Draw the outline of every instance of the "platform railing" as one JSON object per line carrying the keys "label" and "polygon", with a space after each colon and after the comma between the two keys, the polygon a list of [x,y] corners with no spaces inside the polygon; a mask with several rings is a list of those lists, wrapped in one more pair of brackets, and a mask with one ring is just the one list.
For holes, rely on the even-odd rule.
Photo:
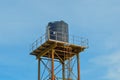
{"label": "platform railing", "polygon": [[30,51],[32,51],[36,49],[46,41],[47,41],[46,38],[46,34],[43,34],[42,36],[32,43],[32,45]]}
{"label": "platform railing", "polygon": [[[42,35],[42,36],[32,43],[31,49],[30,50],[31,52],[38,48],[40,46],[44,43],[49,40],[60,41],[64,42],[65,39],[68,38],[68,41],[65,41],[66,43],[76,45],[83,47],[89,48],[88,47],[88,39],[84,37],[74,36],[75,35],[70,35],[63,33],[52,31],[50,31],[50,33],[46,33]],[[51,39],[52,36],[54,39]],[[50,34],[51,32],[54,34]],[[59,37],[60,40],[58,40]],[[57,35],[60,34],[62,35]],[[69,37],[66,37],[67,36]]]}

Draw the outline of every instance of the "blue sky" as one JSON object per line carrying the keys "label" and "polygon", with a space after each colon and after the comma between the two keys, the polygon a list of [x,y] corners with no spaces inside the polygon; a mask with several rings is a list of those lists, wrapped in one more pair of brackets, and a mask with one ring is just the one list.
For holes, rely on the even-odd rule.
{"label": "blue sky", "polygon": [[0,3],[0,80],[37,80],[37,62],[34,57],[29,55],[29,52],[30,44],[38,38],[39,38],[41,34],[45,32],[45,29],[48,22],[53,21],[59,20],[63,20],[69,24],[70,35],[71,34],[88,37],[89,41],[89,48],[85,52],[81,53],[81,80],[119,80],[120,78],[120,47],[119,43],[120,39],[119,35],[120,33],[120,0],[1,0]]}

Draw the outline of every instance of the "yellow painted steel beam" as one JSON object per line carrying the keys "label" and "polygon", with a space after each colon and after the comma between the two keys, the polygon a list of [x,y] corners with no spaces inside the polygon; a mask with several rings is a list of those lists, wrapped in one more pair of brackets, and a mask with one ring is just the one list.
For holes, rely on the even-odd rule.
{"label": "yellow painted steel beam", "polygon": [[55,42],[54,44],[53,44],[49,47],[44,50],[45,51],[39,52],[41,53],[37,55],[37,59],[38,59],[43,56],[48,52],[53,49],[57,46]]}

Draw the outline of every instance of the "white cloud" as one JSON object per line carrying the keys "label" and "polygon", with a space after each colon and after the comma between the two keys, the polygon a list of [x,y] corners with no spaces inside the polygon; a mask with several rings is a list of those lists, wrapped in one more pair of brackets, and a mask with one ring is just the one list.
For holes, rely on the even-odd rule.
{"label": "white cloud", "polygon": [[91,60],[91,62],[106,69],[108,70],[106,71],[104,76],[102,78],[106,80],[106,79],[109,80],[119,80],[120,78],[119,74],[120,76],[120,51],[116,51],[118,52],[114,52],[109,54],[99,56]]}
{"label": "white cloud", "polygon": [[105,79],[114,80],[119,80],[120,78],[120,66],[115,65],[117,66],[115,67],[111,66],[113,67],[109,68],[107,73],[104,77]]}

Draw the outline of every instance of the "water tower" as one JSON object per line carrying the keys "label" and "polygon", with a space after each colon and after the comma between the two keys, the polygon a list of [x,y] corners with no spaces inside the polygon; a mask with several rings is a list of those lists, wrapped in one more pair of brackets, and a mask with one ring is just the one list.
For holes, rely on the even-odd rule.
{"label": "water tower", "polygon": [[88,46],[88,40],[82,37],[81,37],[70,35],[69,34],[68,24],[66,22],[62,21],[56,21],[54,22],[49,22],[46,29],[46,33],[33,43],[32,46],[31,53],[29,54],[36,56],[36,58],[38,61],[38,80],[80,80],[80,57],[79,53],[85,50]]}

